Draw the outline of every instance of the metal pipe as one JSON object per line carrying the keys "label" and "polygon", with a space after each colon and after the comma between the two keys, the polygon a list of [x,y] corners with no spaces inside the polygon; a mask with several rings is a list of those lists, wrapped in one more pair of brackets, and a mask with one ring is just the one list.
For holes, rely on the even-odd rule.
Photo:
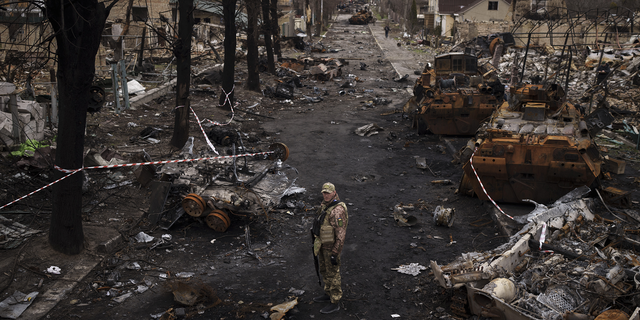
{"label": "metal pipe", "polygon": [[566,99],[567,94],[568,96],[569,89],[568,87],[569,83],[571,67],[573,53],[572,55],[572,49],[573,48],[569,47],[569,59],[567,67],[567,71],[565,85],[565,101]]}
{"label": "metal pipe", "polygon": [[530,42],[531,38],[531,34],[529,34],[528,37],[526,49],[523,63],[520,77],[519,82],[520,83],[522,83],[527,59]]}

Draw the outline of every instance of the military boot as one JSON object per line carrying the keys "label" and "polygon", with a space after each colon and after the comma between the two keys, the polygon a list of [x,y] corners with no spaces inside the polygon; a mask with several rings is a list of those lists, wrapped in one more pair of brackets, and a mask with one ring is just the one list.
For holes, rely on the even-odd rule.
{"label": "military boot", "polygon": [[340,310],[340,307],[338,303],[331,303],[331,304],[327,306],[320,310],[320,313],[325,314],[329,314],[337,311]]}
{"label": "military boot", "polygon": [[321,296],[315,297],[314,296],[313,301],[318,302],[329,302],[331,301],[330,296],[329,297],[326,293]]}

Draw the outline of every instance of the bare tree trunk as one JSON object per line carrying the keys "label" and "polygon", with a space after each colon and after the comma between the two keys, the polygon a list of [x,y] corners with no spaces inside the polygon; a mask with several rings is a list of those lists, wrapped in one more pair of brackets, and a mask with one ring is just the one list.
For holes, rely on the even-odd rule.
{"label": "bare tree trunk", "polygon": [[236,0],[223,0],[223,12],[225,27],[224,50],[225,50],[222,83],[223,92],[220,96],[220,107],[230,111],[233,101],[234,74],[235,64],[236,37],[235,14]]}
{"label": "bare tree trunk", "polygon": [[273,46],[271,36],[272,32],[271,31],[272,26],[271,25],[271,21],[269,11],[269,4],[270,6],[269,0],[262,0],[261,3],[262,8],[263,24],[262,22],[263,27],[263,31],[265,42],[265,46],[267,55],[268,69],[269,73],[275,74],[275,63],[274,59]]}
{"label": "bare tree trunk", "polygon": [[271,20],[272,26],[271,31],[274,39],[273,40],[274,51],[277,57],[281,59],[282,55],[280,44],[280,28],[278,20],[277,5],[277,0],[271,0],[270,6],[271,16]]}
{"label": "bare tree trunk", "polygon": [[[59,94],[59,119],[56,156],[55,162],[58,167],[71,170],[82,168],[87,108],[90,100],[90,88],[93,82],[95,70],[95,61],[106,19],[111,8],[96,0],[77,0],[72,2],[59,0],[46,0],[46,13],[56,36],[58,64],[57,78]],[[67,254],[77,254],[82,251],[84,242],[82,223],[82,191],[83,175],[81,171],[55,184],[53,188],[53,208],[49,233],[49,243],[54,250]],[[57,170],[53,177],[57,179],[67,174]]]}
{"label": "bare tree trunk", "polygon": [[171,146],[177,149],[182,148],[188,139],[189,131],[189,117],[190,107],[189,94],[190,84],[191,40],[193,21],[193,0],[179,0],[179,24],[178,29],[179,37],[174,43],[173,49],[175,57],[177,58],[177,81],[176,104],[173,136],[170,142]]}
{"label": "bare tree trunk", "polygon": [[259,0],[246,0],[247,20],[247,64],[248,68],[247,89],[254,91],[260,91],[258,64],[257,28],[257,20],[259,9]]}

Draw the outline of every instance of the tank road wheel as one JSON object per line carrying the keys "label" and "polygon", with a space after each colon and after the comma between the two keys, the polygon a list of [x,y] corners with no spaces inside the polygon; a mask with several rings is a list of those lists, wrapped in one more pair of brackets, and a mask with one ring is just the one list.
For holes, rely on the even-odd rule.
{"label": "tank road wheel", "polygon": [[289,155],[289,150],[287,146],[285,144],[281,143],[274,143],[269,146],[269,150],[274,151],[274,153],[268,155],[270,160],[274,160],[279,159],[284,162],[288,157]]}
{"label": "tank road wheel", "polygon": [[199,195],[195,194],[189,194],[183,199],[182,204],[184,211],[191,216],[196,217],[200,217],[204,213],[206,205],[203,199]]}
{"label": "tank road wheel", "polygon": [[228,215],[224,211],[220,210],[213,210],[205,219],[205,221],[210,228],[217,232],[225,232],[229,228],[230,224],[230,219]]}

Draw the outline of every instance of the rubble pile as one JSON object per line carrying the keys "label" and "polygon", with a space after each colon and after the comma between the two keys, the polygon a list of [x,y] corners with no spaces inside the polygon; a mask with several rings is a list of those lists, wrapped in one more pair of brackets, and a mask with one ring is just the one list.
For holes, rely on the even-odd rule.
{"label": "rubble pile", "polygon": [[[604,101],[612,108],[624,111],[637,111],[640,106],[636,102],[640,97],[640,82],[636,80],[640,74],[640,49],[636,48],[620,50],[606,49],[602,51],[589,51],[579,56],[574,56],[569,60],[569,53],[549,47],[541,47],[527,51],[523,49],[511,49],[503,56],[497,67],[500,71],[500,78],[512,83],[518,80],[534,84],[551,81],[564,85],[567,81],[567,69],[569,69],[568,90],[568,99],[576,101],[580,100],[589,104],[593,93],[598,90],[598,86],[608,89],[607,95]],[[608,71],[604,78],[598,78],[599,70],[598,60],[604,63]],[[526,64],[524,72],[519,68],[526,56]],[[482,62],[489,62],[490,58],[485,58]],[[525,79],[517,79],[523,74]],[[570,60],[572,65],[567,66]]]}
{"label": "rubble pile", "polygon": [[[513,219],[522,227],[507,243],[489,252],[472,252],[464,254],[449,265],[441,266],[431,260],[431,268],[438,283],[445,288],[466,288],[466,293],[458,294],[451,307],[454,314],[465,316],[467,311],[477,315],[487,316],[501,314],[508,319],[585,319],[599,315],[610,309],[624,312],[627,316],[639,313],[640,297],[636,291],[640,285],[640,258],[637,254],[640,244],[637,231],[640,221],[635,211],[625,210],[624,219],[608,220],[597,214],[593,199],[581,197],[591,191],[586,187],[581,187],[568,194],[548,207],[535,203],[536,207],[530,214]],[[463,304],[468,301],[468,310]]]}
{"label": "rubble pile", "polygon": [[[16,87],[12,84],[4,82],[0,82],[0,120],[0,140],[4,145],[11,146],[15,144],[20,144],[21,141],[34,140],[44,140],[45,121],[46,119],[45,112],[45,108],[39,103],[35,101],[23,100],[16,94],[14,96],[16,110],[12,110],[10,94],[13,94]],[[19,123],[15,123],[16,119]]]}

